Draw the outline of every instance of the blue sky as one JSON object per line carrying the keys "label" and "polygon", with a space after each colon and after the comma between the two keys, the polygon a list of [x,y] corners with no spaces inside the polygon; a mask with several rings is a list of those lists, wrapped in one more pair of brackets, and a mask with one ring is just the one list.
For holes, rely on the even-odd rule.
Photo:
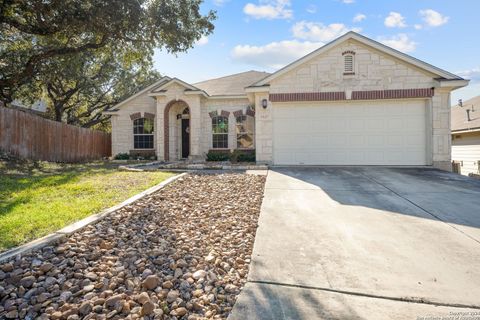
{"label": "blue sky", "polygon": [[192,50],[174,56],[157,49],[154,57],[155,67],[163,74],[177,77],[190,83],[249,70],[267,71],[271,72],[297,59],[350,30],[354,30],[427,62],[471,80],[470,86],[452,92],[452,105],[460,98],[466,99],[480,94],[480,17],[480,0],[391,0],[387,1],[375,0],[319,0],[315,1],[275,0],[253,0],[249,1],[229,0],[205,0],[201,10],[216,10],[218,17],[213,34],[201,39]]}

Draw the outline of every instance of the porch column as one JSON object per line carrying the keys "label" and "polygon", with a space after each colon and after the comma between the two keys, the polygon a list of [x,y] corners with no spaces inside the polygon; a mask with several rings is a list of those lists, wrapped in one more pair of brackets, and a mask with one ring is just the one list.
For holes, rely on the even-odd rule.
{"label": "porch column", "polygon": [[156,125],[155,129],[156,133],[156,151],[157,159],[163,161],[165,160],[164,155],[164,130],[165,126],[164,117],[165,99],[162,97],[157,97],[157,104],[156,121]]}
{"label": "porch column", "polygon": [[200,159],[202,155],[200,153],[201,148],[200,147],[201,139],[200,141],[201,127],[201,100],[200,96],[196,96],[188,100],[188,104],[190,109],[190,157],[193,159]]}

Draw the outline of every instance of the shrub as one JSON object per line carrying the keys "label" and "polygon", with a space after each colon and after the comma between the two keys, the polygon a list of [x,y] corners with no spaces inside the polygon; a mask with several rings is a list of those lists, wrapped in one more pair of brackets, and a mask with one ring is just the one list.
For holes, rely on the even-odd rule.
{"label": "shrub", "polygon": [[228,151],[217,151],[211,150],[207,153],[206,158],[206,160],[209,161],[226,161],[230,160],[230,152]]}
{"label": "shrub", "polygon": [[234,150],[231,156],[231,161],[234,162],[254,162],[256,161],[255,154],[255,150],[242,150],[236,149],[238,150]]}
{"label": "shrub", "polygon": [[249,152],[247,153],[243,153],[239,154],[237,158],[237,162],[256,162],[256,160],[255,153]]}
{"label": "shrub", "polygon": [[114,156],[115,161],[116,160],[128,160],[130,159],[130,155],[127,153],[120,153]]}

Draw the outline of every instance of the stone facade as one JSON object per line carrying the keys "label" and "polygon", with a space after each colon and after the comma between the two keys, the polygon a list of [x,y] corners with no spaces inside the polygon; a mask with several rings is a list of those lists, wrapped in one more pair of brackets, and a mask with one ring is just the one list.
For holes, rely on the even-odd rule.
{"label": "stone facade", "polygon": [[[223,111],[228,112],[229,130],[228,150],[236,150],[236,133],[235,129],[236,120],[234,112],[242,111],[244,115],[248,107],[252,105],[246,97],[238,98],[208,99],[201,95],[191,95],[185,94],[185,88],[175,83],[170,86],[160,96],[150,96],[147,92],[120,108],[112,118],[112,154],[129,153],[133,148],[133,122],[130,115],[134,113],[140,113],[142,117],[149,114],[155,114],[155,127],[154,131],[155,143],[155,152],[159,160],[166,160],[165,153],[165,136],[168,136],[168,160],[178,160],[181,156],[180,123],[176,116],[183,111],[185,107],[189,107],[190,117],[190,155],[192,159],[203,159],[208,151],[212,148],[212,122],[209,113],[216,110],[219,114]],[[168,114],[168,133],[165,132],[165,108],[170,104]]]}
{"label": "stone facade", "polygon": [[[115,155],[121,153],[129,153],[133,148],[133,122],[129,115],[140,112],[143,118],[145,112],[153,114],[156,114],[156,104],[154,99],[145,94],[138,97],[132,100],[117,111],[111,119],[112,129],[112,154]],[[157,132],[157,126],[153,129]]]}
{"label": "stone facade", "polygon": [[[268,93],[259,93],[255,95],[256,114],[255,121],[256,133],[255,137],[256,149],[256,158],[257,162],[262,163],[269,164],[272,162],[273,150],[273,112],[272,103],[268,99]],[[268,103],[267,108],[262,108],[262,100],[267,99]]]}
{"label": "stone facade", "polygon": [[[420,99],[425,102],[426,140],[427,149],[426,154],[427,164],[446,170],[450,170],[451,148],[450,123],[450,91],[465,84],[443,85],[438,81],[439,73],[451,77],[445,71],[429,67],[404,58],[353,35],[298,63],[292,67],[266,78],[268,82],[247,88],[244,95],[233,94],[221,96],[210,96],[205,92],[188,84],[169,78],[168,85],[162,85],[161,91],[150,90],[124,104],[112,117],[112,143],[113,155],[133,149],[133,125],[130,117],[134,112],[155,119],[155,151],[159,160],[175,160],[181,158],[181,128],[178,116],[188,105],[190,122],[190,159],[203,159],[212,146],[212,113],[228,115],[229,129],[228,150],[234,150],[236,146],[236,115],[255,109],[255,146],[257,163],[273,164],[274,138],[274,109],[280,103],[296,101],[313,104],[328,101],[343,101],[349,103],[360,101],[398,99]],[[353,72],[345,72],[344,59],[347,54],[353,56]],[[453,76],[447,80],[463,81],[463,79]],[[263,108],[261,103],[267,100],[267,107]]]}
{"label": "stone facade", "polygon": [[[270,82],[270,93],[307,92],[344,92],[374,90],[401,89],[430,88],[435,85],[434,78],[436,76],[406,63],[386,54],[382,53],[355,40],[348,40],[319,55],[302,65],[278,77]],[[343,68],[344,62],[342,53],[349,50],[355,52],[354,61],[355,75],[344,75]]]}
{"label": "stone facade", "polygon": [[[355,40],[348,40],[271,81],[265,92],[256,92],[255,97],[258,110],[262,99],[266,99],[270,95],[275,95],[278,99],[282,94],[293,93],[302,93],[306,94],[318,92],[333,93],[344,92],[347,100],[352,99],[352,92],[370,92],[403,89],[420,89],[426,91],[439,85],[435,80],[437,76],[365,45]],[[450,94],[451,88],[434,88],[432,97],[425,97],[425,104],[427,111],[427,155],[427,163],[443,170],[451,170],[450,109]],[[269,102],[269,107],[258,114],[256,121],[257,133],[256,139],[257,149],[257,161],[264,163],[272,163],[273,130],[272,116],[275,103]],[[342,53],[347,51],[355,53],[354,61],[355,71],[354,75],[343,75],[343,57]],[[336,95],[331,100],[344,100]]]}
{"label": "stone facade", "polygon": [[450,95],[450,89],[437,89],[431,100],[427,102],[431,106],[432,117],[431,122],[427,124],[432,128],[431,132],[432,162],[433,166],[443,170],[451,171],[452,168],[451,163],[451,139],[450,118],[451,114]]}

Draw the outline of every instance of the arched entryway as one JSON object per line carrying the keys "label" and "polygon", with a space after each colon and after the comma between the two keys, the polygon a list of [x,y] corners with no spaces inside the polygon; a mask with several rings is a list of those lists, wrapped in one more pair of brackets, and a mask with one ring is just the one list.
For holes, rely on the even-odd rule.
{"label": "arched entryway", "polygon": [[191,144],[190,121],[190,109],[187,103],[182,100],[174,100],[167,104],[164,110],[164,160],[171,160],[188,159],[190,155]]}

